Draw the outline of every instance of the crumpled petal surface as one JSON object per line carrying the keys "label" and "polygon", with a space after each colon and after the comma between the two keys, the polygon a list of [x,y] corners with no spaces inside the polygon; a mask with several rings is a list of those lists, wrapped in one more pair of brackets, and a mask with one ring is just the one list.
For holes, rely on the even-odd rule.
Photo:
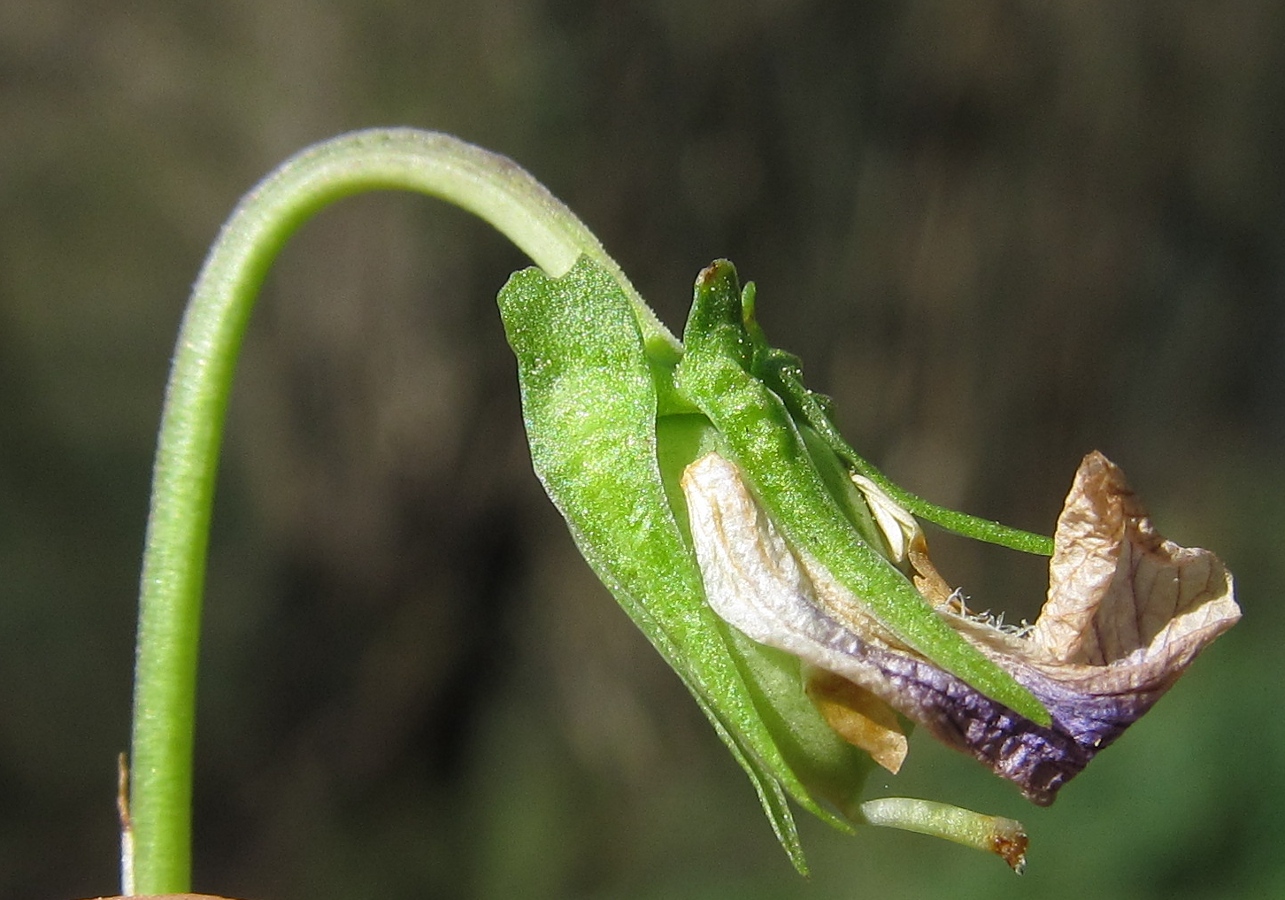
{"label": "crumpled petal surface", "polygon": [[843,677],[1013,782],[1036,804],[1051,804],[1059,788],[1152,706],[1206,645],[1239,619],[1231,575],[1212,552],[1179,547],[1158,534],[1118,468],[1096,451],[1084,458],[1058,523],[1047,604],[1032,629],[1020,635],[964,614],[928,561],[921,532],[907,535],[906,566],[922,592],[960,632],[1040,699],[1052,716],[1052,727],[1042,727],[996,702],[902,643],[803,549],[790,546],[754,498],[733,463],[712,453],[689,466],[683,480],[695,548],[710,604],[720,616],[753,639],[794,654],[812,666]]}

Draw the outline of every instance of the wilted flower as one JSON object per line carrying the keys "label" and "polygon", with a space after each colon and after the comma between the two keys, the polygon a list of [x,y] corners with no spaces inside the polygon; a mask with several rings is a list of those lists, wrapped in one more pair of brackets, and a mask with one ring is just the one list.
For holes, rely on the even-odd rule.
{"label": "wilted flower", "polygon": [[875,762],[895,772],[906,755],[905,718],[922,724],[944,741],[973,754],[1042,804],[1155,700],[1202,647],[1238,617],[1227,572],[1210,554],[1173,547],[1156,536],[1112,466],[1097,455],[1087,460],[1059,526],[1049,607],[1029,634],[1014,634],[970,615],[930,563],[923,534],[907,506],[964,534],[1042,553],[1047,541],[881,490],[874,471],[834,430],[824,399],[805,388],[797,359],[770,346],[754,318],[754,288],[742,288],[730,263],[718,260],[699,275],[681,348],[646,339],[629,298],[608,272],[584,259],[558,280],[536,270],[516,274],[500,297],[501,312],[516,356],[533,465],[588,561],[689,689],[753,784],[776,834],[799,871],[807,871],[788,800],[841,828],[862,822],[925,832],[998,854],[1021,871],[1026,838],[1020,823],[925,800],[898,798],[862,801],[863,784]]}
{"label": "wilted flower", "polygon": [[905,739],[894,711],[925,727],[941,741],[969,753],[1017,786],[1035,804],[1051,804],[1059,788],[1152,706],[1207,644],[1239,619],[1231,575],[1211,552],[1180,547],[1158,535],[1118,468],[1096,451],[1083,460],[1058,523],[1047,604],[1032,628],[1018,632],[970,615],[929,561],[923,534],[913,517],[868,480],[855,478],[885,537],[890,554],[952,627],[1035,695],[1051,713],[1052,725],[1042,726],[985,695],[899,640],[804,548],[791,546],[749,489],[736,465],[714,452],[688,466],[683,481],[694,545],[710,604],[721,617],[753,639],[796,655],[812,668],[808,690],[833,728],[893,772],[905,756]]}

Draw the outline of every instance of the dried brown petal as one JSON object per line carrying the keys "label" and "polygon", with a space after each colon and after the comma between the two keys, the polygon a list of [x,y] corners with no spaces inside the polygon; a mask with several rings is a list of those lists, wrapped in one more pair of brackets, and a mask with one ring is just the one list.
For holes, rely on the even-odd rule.
{"label": "dried brown petal", "polygon": [[895,712],[885,703],[873,694],[842,677],[820,669],[811,669],[806,675],[805,682],[806,692],[829,726],[849,743],[865,751],[879,765],[893,774],[898,772],[908,752],[908,742],[905,731]]}
{"label": "dried brown petal", "polygon": [[960,606],[941,597],[948,589],[928,561],[921,531],[900,535],[918,587],[962,634],[1044,702],[1052,717],[1052,727],[1042,727],[989,698],[901,643],[803,549],[790,547],[749,492],[734,465],[713,453],[690,466],[684,478],[694,542],[712,608],[752,638],[796,655],[813,666],[838,674],[1017,784],[1028,798],[1042,806],[1052,802],[1058,789],[1155,702],[1206,645],[1240,618],[1230,575],[1213,553],[1179,547],[1159,536],[1116,466],[1095,452],[1084,459],[1058,524],[1047,605],[1032,630],[1020,635],[962,613]]}

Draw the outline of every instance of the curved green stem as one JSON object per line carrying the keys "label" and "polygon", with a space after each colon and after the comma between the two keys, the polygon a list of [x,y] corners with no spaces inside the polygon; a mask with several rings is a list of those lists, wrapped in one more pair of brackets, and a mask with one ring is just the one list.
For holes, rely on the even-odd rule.
{"label": "curved green stem", "polygon": [[187,891],[190,879],[190,820],[196,667],[201,599],[217,460],[235,363],[253,302],[274,257],[293,232],[321,208],[344,197],[371,190],[409,190],[437,196],[492,223],[553,277],[564,275],[583,254],[610,271],[630,299],[648,350],[660,358],[677,358],[680,344],[653,314],[588,229],[532,177],[509,160],[445,135],[397,129],[360,132],[333,139],[302,152],[279,168],[241,201],[206,260],[182,323],[165,398],[156,459],[141,586],[132,743],[130,807],[134,852],[124,863],[126,890],[145,894]]}

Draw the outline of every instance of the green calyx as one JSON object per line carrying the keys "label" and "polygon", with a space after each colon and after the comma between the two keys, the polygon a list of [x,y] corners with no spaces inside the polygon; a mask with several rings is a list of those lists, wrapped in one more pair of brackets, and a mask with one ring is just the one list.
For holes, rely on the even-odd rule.
{"label": "green calyx", "polygon": [[787,797],[838,827],[849,827],[821,804],[850,806],[864,783],[870,760],[831,732],[804,696],[798,661],[733,634],[705,603],[701,575],[690,545],[677,481],[687,463],[722,440],[703,415],[677,412],[662,416],[653,368],[628,299],[608,273],[584,257],[563,277],[555,280],[536,268],[516,273],[501,292],[498,301],[508,337],[517,359],[523,409],[535,471],[564,517],[584,557],[617,600],[688,687],[754,785],[777,835],[798,870],[807,871]]}
{"label": "green calyx", "polygon": [[583,555],[630,616],[688,687],[753,783],[774,829],[797,868],[807,870],[786,796],[839,828],[851,827],[831,809],[852,816],[871,765],[870,758],[835,735],[807,697],[799,659],[751,641],[724,623],[706,604],[701,572],[693,553],[680,479],[688,464],[714,450],[734,461],[790,542],[808,549],[905,642],[977,688],[1037,721],[1048,717],[1037,701],[948,627],[887,557],[869,509],[848,478],[850,466],[831,446],[812,418],[821,403],[800,385],[797,360],[769,347],[753,318],[753,289],[741,290],[731,264],[718,262],[701,274],[679,361],[649,353],[628,298],[608,272],[584,257],[561,279],[532,268],[515,274],[499,295],[500,313],[517,360],[524,414],[535,471],[564,517]]}

